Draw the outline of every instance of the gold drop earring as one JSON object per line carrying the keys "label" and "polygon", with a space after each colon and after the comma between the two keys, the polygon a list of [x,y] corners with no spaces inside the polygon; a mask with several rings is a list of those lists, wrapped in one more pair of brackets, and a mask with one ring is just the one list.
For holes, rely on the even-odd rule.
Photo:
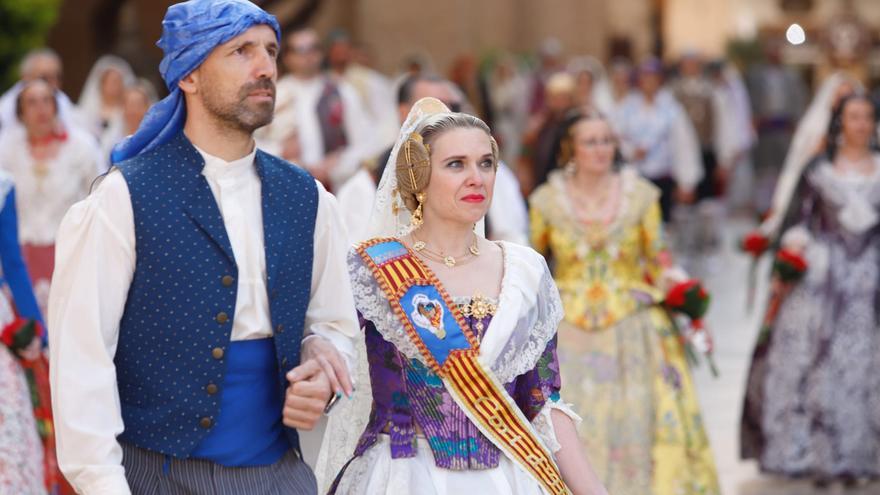
{"label": "gold drop earring", "polygon": [[416,198],[418,202],[417,208],[412,213],[411,223],[414,229],[419,228],[423,223],[423,204],[425,199],[425,195],[422,191],[416,194]]}

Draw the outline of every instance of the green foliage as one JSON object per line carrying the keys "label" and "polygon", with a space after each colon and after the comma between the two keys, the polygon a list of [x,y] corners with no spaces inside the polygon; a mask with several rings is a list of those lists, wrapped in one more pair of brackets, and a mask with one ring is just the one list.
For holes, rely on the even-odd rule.
{"label": "green foliage", "polygon": [[18,66],[21,59],[29,50],[44,46],[49,29],[53,26],[57,18],[62,0],[0,0],[0,89],[4,90],[13,84],[18,78]]}

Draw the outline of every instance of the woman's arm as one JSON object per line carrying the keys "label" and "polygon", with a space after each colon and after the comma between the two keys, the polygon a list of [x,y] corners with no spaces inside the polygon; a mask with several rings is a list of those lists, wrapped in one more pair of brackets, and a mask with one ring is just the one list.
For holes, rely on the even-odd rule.
{"label": "woman's arm", "polygon": [[44,321],[38,307],[31,283],[21,252],[18,239],[17,218],[15,200],[15,190],[11,189],[8,194],[0,212],[0,261],[3,273],[13,295],[13,299],[19,313],[23,317],[36,320],[44,325]]}
{"label": "woman's arm", "polygon": [[557,462],[563,478],[566,484],[574,495],[608,495],[608,494],[592,467],[585,451],[578,437],[574,422],[569,416],[559,409],[553,409],[551,413],[551,419],[557,440],[561,447],[555,454]]}

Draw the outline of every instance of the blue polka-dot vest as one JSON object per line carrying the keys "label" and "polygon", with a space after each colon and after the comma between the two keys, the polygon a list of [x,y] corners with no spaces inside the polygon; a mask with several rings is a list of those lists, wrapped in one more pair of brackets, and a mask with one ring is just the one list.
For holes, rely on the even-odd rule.
{"label": "blue polka-dot vest", "polygon": [[[136,240],[136,267],[121,322],[115,361],[124,427],[120,440],[174,457],[187,457],[215,425],[220,403],[219,385],[223,383],[225,368],[224,356],[229,345],[237,291],[237,267],[221,214],[202,171],[204,160],[182,133],[168,143],[117,165],[127,182],[133,208]],[[311,288],[314,230],[318,199],[315,180],[302,170],[259,150],[254,162],[261,181],[267,285],[280,385],[278,392],[283,399],[287,382],[284,374],[299,363],[302,332]],[[284,429],[293,448],[300,449],[296,430]]]}

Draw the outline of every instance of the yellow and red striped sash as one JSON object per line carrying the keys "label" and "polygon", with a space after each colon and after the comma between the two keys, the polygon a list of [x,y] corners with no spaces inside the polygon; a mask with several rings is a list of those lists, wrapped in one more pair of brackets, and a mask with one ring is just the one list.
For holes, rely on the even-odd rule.
{"label": "yellow and red striped sash", "polygon": [[538,439],[530,423],[491,372],[479,362],[479,343],[453,302],[435,275],[401,243],[394,238],[368,240],[356,249],[377,281],[410,339],[415,345],[431,370],[440,377],[453,398],[481,432],[507,456],[535,479],[549,493],[555,495],[570,494],[551,455]]}

